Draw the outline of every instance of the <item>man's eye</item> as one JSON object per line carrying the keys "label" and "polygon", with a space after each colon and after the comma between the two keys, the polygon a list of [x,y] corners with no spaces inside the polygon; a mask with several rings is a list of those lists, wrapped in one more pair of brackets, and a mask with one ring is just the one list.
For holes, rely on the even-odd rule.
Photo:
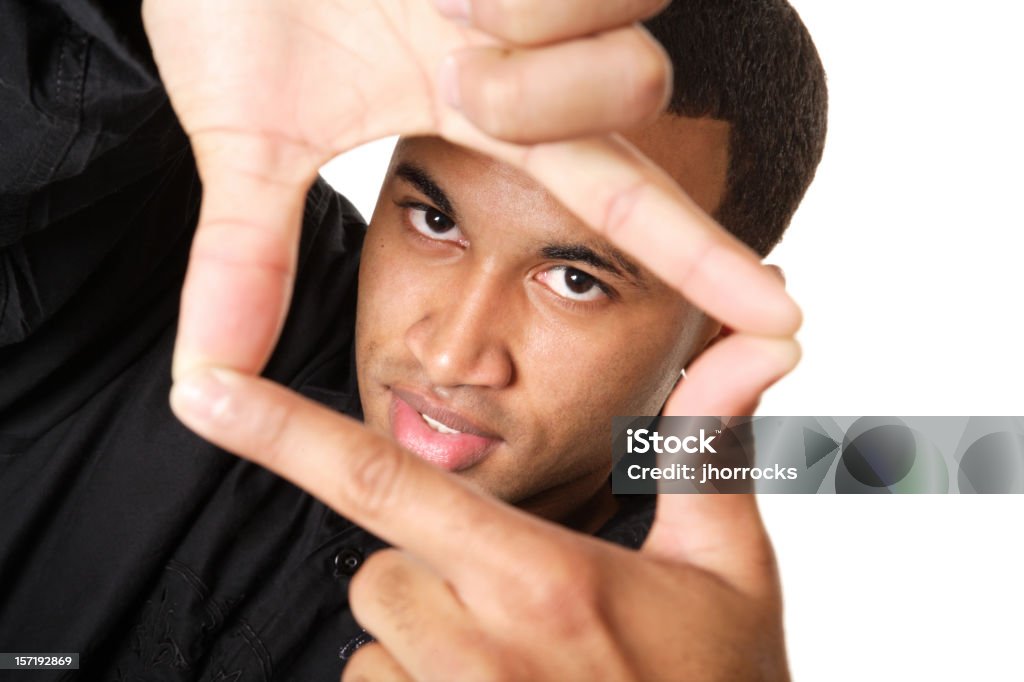
{"label": "man's eye", "polygon": [[458,242],[463,239],[461,232],[451,218],[433,208],[418,206],[410,206],[405,208],[407,221],[416,231],[428,238],[440,241],[449,241]]}
{"label": "man's eye", "polygon": [[582,302],[595,301],[608,296],[597,279],[582,271],[568,266],[558,266],[545,271],[539,274],[538,279],[556,294],[571,301]]}

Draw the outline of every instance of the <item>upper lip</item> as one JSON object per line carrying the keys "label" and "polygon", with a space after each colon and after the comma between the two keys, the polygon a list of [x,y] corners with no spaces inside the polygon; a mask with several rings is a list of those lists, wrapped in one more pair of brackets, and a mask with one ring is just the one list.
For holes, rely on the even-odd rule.
{"label": "upper lip", "polygon": [[479,426],[468,418],[457,412],[434,402],[423,394],[415,390],[402,387],[392,387],[393,393],[415,410],[448,427],[463,433],[474,435],[484,438],[497,440],[499,437]]}

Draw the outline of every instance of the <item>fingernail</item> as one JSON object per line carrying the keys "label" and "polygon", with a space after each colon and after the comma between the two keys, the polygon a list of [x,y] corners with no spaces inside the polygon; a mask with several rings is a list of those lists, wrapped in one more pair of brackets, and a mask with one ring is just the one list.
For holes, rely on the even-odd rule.
{"label": "fingernail", "polygon": [[450,19],[464,23],[468,23],[471,11],[470,0],[435,0],[435,6],[442,15]]}
{"label": "fingernail", "polygon": [[212,423],[223,424],[231,422],[236,416],[232,403],[233,385],[237,384],[238,378],[232,371],[220,369],[208,368],[191,372],[174,383],[171,392],[170,400],[173,412],[187,424],[200,423]]}
{"label": "fingernail", "polygon": [[461,98],[459,81],[458,76],[458,66],[456,58],[450,54],[443,61],[440,69],[439,78],[439,85],[441,94],[445,102],[454,109],[459,110],[461,107]]}

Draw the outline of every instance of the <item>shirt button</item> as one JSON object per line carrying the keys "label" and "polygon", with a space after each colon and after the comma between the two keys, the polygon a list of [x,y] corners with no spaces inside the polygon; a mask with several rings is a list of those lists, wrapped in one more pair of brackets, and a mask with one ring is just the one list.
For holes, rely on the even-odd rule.
{"label": "shirt button", "polygon": [[346,547],[337,552],[333,560],[334,566],[334,574],[336,577],[347,576],[352,576],[357,570],[363,562],[363,554],[359,550],[350,547]]}

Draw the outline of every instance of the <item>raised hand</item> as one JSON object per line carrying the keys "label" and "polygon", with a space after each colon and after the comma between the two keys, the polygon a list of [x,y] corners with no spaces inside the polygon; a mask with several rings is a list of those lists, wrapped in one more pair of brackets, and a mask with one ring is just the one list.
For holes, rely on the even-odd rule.
{"label": "raised hand", "polygon": [[[147,0],[147,22],[159,64],[176,108],[195,145],[204,184],[204,204],[183,302],[171,403],[179,417],[199,434],[290,479],[347,517],[397,546],[370,559],[351,586],[355,614],[381,643],[361,649],[346,674],[434,679],[451,677],[785,679],[778,586],[771,550],[751,496],[662,496],[654,527],[642,552],[629,552],[514,510],[402,450],[392,440],[255,376],[273,346],[290,292],[304,194],[319,165],[337,152],[388,133],[431,134],[483,151],[528,172],[576,214],[734,332],[700,356],[666,404],[667,414],[748,414],[765,388],[792,368],[800,352],[791,338],[800,316],[775,275],[702,212],[670,178],[618,137],[599,133],[649,118],[663,102],[666,67],[658,49],[630,22],[656,9],[656,3],[565,1],[563,13],[525,1],[501,16],[497,0],[472,1],[468,27],[448,21],[425,2],[330,3],[323,0],[202,3]],[[454,73],[445,56],[459,49]]]}
{"label": "raised hand", "polygon": [[775,281],[760,268],[756,257],[707,217],[659,170],[617,137],[584,137],[648,120],[664,105],[669,68],[659,47],[633,22],[658,10],[662,0],[597,3],[582,0],[551,3],[475,0],[460,24],[441,15],[428,0],[229,0],[213,3],[196,0],[145,0],[144,18],[160,71],[177,112],[192,141],[204,186],[204,199],[183,296],[174,367],[176,379],[196,367],[221,366],[252,374],[260,371],[276,341],[290,298],[304,195],[319,166],[336,153],[388,134],[435,134],[495,156],[529,172],[583,220],[638,257],[707,312],[735,329],[771,336],[788,336],[799,326],[799,312]]}
{"label": "raised hand", "polygon": [[[193,374],[175,386],[171,402],[179,417],[202,436],[290,479],[343,515],[397,546],[368,559],[351,584],[350,599],[356,617],[379,641],[359,650],[346,669],[346,679],[623,679],[787,680],[779,588],[773,556],[752,495],[661,495],[656,520],[642,552],[633,552],[562,528],[508,506],[402,450],[393,441],[266,380],[223,370]],[[799,355],[795,343],[732,335],[696,363],[670,399],[666,413],[742,414],[750,411],[764,389],[792,367]],[[720,371],[733,362],[734,372]]]}

